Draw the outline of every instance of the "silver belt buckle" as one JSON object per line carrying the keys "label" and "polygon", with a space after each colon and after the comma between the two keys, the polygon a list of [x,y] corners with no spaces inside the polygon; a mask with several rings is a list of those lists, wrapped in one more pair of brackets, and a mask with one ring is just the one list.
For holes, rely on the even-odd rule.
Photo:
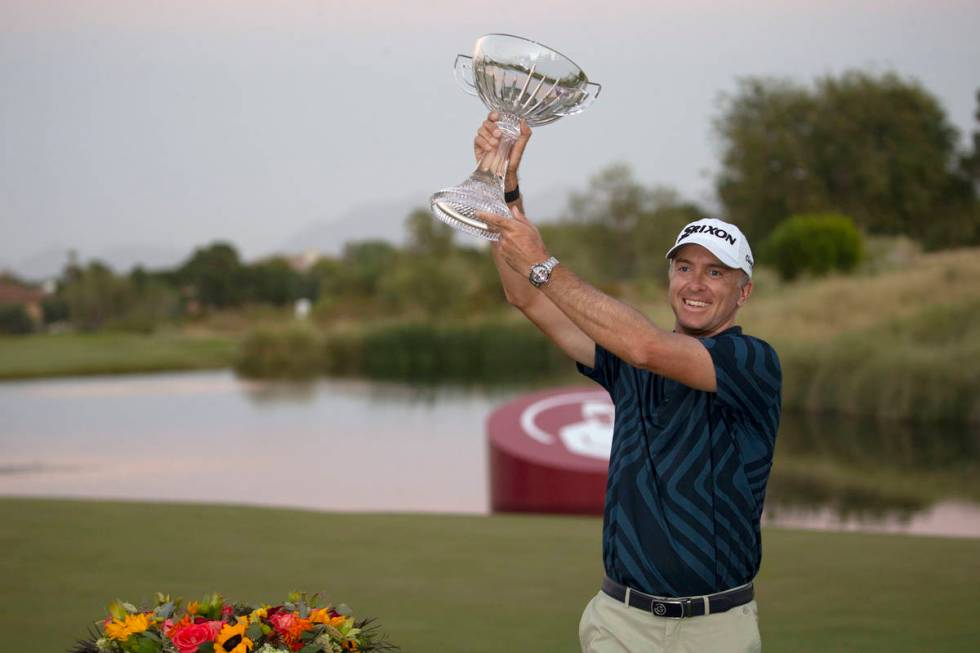
{"label": "silver belt buckle", "polygon": [[[691,598],[679,599],[658,599],[654,600],[650,611],[656,616],[664,618],[679,619],[692,616],[693,612],[691,608],[692,602]],[[667,615],[667,604],[674,605],[678,605],[681,609],[681,615],[676,617]]]}

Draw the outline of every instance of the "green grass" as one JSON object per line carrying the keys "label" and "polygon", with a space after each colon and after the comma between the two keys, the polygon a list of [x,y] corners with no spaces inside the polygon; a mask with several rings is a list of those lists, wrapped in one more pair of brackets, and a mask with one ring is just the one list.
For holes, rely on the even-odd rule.
{"label": "green grass", "polygon": [[230,336],[198,336],[171,332],[148,335],[112,332],[100,333],[17,336],[0,336],[0,379],[30,378],[75,375],[108,374],[215,368],[229,367],[238,348],[238,339]]}
{"label": "green grass", "polygon": [[[358,615],[377,617],[390,638],[408,651],[577,651],[577,624],[582,608],[596,590],[601,575],[599,519],[532,516],[355,515],[233,507],[16,499],[0,499],[0,623],[6,651],[63,651],[115,597],[144,602],[159,590],[192,598],[217,589],[233,600],[276,601],[290,590],[325,591],[328,598],[349,603]],[[980,596],[980,540],[822,533],[768,529],[764,534],[764,563],[757,587],[765,651],[973,651],[980,638],[980,622],[974,617]]]}

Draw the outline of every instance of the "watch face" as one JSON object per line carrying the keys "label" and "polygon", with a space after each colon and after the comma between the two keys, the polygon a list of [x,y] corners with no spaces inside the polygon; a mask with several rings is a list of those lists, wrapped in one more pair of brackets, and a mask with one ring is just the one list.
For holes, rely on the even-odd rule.
{"label": "watch face", "polygon": [[531,274],[532,278],[536,283],[540,284],[546,282],[548,278],[548,272],[546,267],[540,265],[536,265],[531,268]]}

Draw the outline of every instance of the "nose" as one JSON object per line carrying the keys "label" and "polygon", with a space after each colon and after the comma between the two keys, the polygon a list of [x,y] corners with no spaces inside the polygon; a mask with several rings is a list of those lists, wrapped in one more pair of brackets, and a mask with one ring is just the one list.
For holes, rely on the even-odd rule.
{"label": "nose", "polygon": [[707,285],[707,273],[703,272],[702,273],[695,275],[692,279],[690,284],[692,288],[697,289],[704,289]]}

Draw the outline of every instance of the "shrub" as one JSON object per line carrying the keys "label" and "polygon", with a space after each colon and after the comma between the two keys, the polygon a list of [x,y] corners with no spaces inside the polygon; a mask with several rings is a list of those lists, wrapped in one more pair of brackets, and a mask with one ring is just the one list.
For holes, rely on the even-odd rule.
{"label": "shrub", "polygon": [[304,325],[292,325],[285,328],[258,328],[247,335],[243,341],[235,366],[236,371],[247,377],[264,377],[309,378],[315,376],[320,370],[321,365],[320,350],[320,338],[314,330]]}
{"label": "shrub", "polygon": [[763,260],[778,270],[784,280],[792,280],[804,273],[820,276],[836,270],[845,272],[853,270],[860,261],[863,254],[863,237],[850,218],[839,214],[828,213],[795,215],[779,224],[762,246]]}
{"label": "shrub", "polygon": [[51,295],[46,297],[42,300],[43,322],[48,325],[60,322],[65,322],[69,320],[69,309],[68,304],[63,297],[56,295]]}
{"label": "shrub", "polygon": [[0,334],[28,334],[34,331],[34,323],[24,306],[17,304],[0,304]]}

